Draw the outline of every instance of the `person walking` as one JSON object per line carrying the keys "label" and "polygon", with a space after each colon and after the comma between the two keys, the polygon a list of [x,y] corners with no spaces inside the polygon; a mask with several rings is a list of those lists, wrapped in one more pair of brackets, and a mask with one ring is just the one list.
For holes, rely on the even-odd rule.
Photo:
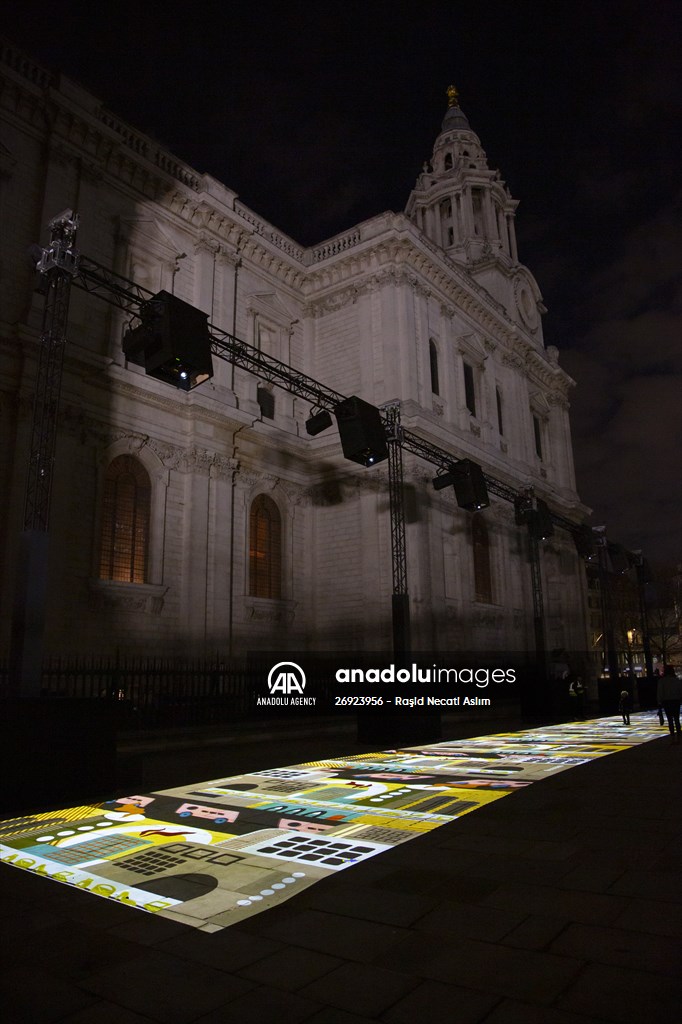
{"label": "person walking", "polygon": [[623,719],[623,724],[630,725],[630,716],[631,700],[629,690],[623,689],[620,694],[619,709]]}
{"label": "person walking", "polygon": [[581,677],[578,676],[571,680],[569,687],[569,694],[570,702],[573,712],[573,719],[584,720],[585,716],[585,688]]}
{"label": "person walking", "polygon": [[680,720],[680,704],[682,700],[682,680],[678,678],[672,665],[666,665],[663,674],[659,679],[657,689],[657,698],[659,706],[663,708],[667,721],[672,743],[679,744],[681,731]]}

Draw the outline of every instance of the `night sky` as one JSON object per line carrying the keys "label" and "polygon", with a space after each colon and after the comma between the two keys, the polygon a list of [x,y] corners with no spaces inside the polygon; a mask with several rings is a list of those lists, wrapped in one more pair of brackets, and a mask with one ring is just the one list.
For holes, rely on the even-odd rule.
{"label": "night sky", "polygon": [[520,203],[516,221],[520,258],[537,277],[548,312],[544,320],[545,342],[561,349],[560,363],[576,381],[571,413],[579,493],[593,510],[592,525],[606,524],[610,539],[642,551],[651,560],[682,560],[682,253],[680,111],[681,7],[667,0],[533,3],[346,2],[187,4],[181,17],[162,4],[5,3],[4,34],[36,59],[85,85],[117,114],[149,134],[198,171],[209,173],[237,192],[244,203],[302,244],[313,244],[387,209],[402,211],[424,160],[429,159],[446,109],[445,89],[452,81],[459,89],[461,105],[487,154]]}

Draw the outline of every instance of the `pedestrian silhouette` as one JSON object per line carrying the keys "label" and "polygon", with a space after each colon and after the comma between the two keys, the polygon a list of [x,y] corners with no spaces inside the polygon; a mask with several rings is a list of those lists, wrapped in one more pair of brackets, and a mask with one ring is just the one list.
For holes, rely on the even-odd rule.
{"label": "pedestrian silhouette", "polygon": [[630,725],[630,716],[631,700],[629,691],[624,689],[620,692],[619,710],[622,715],[624,725]]}
{"label": "pedestrian silhouette", "polygon": [[673,666],[667,665],[664,670],[663,675],[659,677],[657,689],[657,698],[659,706],[663,708],[667,721],[672,743],[680,743],[680,703],[682,699],[682,680],[678,679]]}
{"label": "pedestrian silhouette", "polygon": [[569,685],[569,696],[574,718],[581,720],[585,719],[585,688],[581,677],[577,676]]}

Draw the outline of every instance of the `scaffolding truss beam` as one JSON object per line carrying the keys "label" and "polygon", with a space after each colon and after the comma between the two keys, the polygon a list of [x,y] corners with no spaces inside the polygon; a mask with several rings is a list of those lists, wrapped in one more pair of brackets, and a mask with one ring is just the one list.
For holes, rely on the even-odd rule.
{"label": "scaffolding truss beam", "polygon": [[[347,400],[348,396],[336,391],[213,324],[208,324],[213,355],[259,377],[263,380],[301,398],[317,408],[333,412],[339,404]],[[139,318],[142,306],[154,297],[152,293],[124,277],[111,271],[89,257],[81,256],[79,271],[73,282],[78,287]],[[441,469],[446,469],[452,463],[467,456],[446,450],[399,426],[400,448]],[[512,503],[520,492],[497,478],[483,473],[488,492]],[[552,523],[574,533],[580,527],[563,516],[550,510]],[[392,426],[385,410],[382,418],[389,439]]]}

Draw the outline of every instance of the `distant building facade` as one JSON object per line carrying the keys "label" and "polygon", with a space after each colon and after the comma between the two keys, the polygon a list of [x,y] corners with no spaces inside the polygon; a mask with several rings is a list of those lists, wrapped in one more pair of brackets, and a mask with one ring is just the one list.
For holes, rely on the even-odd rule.
{"label": "distant building facade", "polygon": [[[561,515],[578,523],[586,513],[576,493],[568,412],[571,381],[543,341],[539,285],[518,259],[514,230],[515,201],[487,158],[453,94],[429,163],[425,164],[403,213],[383,213],[311,248],[304,248],[242,204],[228,186],[197,172],[112,113],[82,88],[4,44],[1,64],[0,215],[3,224],[0,291],[0,540],[3,649],[7,647],[22,516],[42,302],[26,252],[32,243],[46,243],[46,223],[66,207],[79,212],[78,250],[154,293],[163,289],[208,312],[211,322],[345,395],[356,395],[377,406],[399,399],[404,426],[517,490],[531,486]],[[63,382],[52,506],[46,652],[221,653],[236,659],[257,648],[384,649],[390,645],[392,576],[387,463],[365,470],[343,459],[336,426],[312,439],[304,430],[311,405],[219,359],[211,381],[189,393],[173,391],[125,360],[121,345],[128,321],[115,307],[73,288]],[[434,467],[406,454],[406,542],[413,648],[423,650],[527,650],[534,645],[532,592],[525,531],[515,524],[512,505],[496,497],[484,513],[460,511],[451,489],[433,490]],[[586,579],[569,532],[558,530],[541,548],[547,648],[586,649]]]}

